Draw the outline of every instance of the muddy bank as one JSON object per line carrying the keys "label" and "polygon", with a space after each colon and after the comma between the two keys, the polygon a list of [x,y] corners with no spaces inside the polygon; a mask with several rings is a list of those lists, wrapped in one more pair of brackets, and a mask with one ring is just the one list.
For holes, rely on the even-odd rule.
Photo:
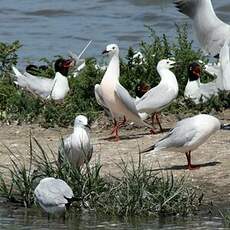
{"label": "muddy bank", "polygon": [[[157,154],[147,154],[142,156],[143,162],[147,165],[151,165],[155,170],[164,172],[168,171],[172,171],[175,176],[187,175],[189,181],[198,188],[203,190],[206,202],[225,203],[229,200],[230,194],[230,132],[224,131],[219,131],[211,136],[207,142],[198,149],[192,153],[192,162],[195,164],[201,164],[201,169],[189,171],[185,169],[186,161],[185,154],[168,152],[160,152]],[[161,137],[166,133],[161,133],[154,135],[149,135],[149,130],[142,128],[137,128],[129,125],[121,130],[121,139],[118,143],[110,139],[110,130],[107,125],[102,125],[105,121],[100,120],[94,123],[91,134],[94,147],[94,153],[92,161],[100,160],[103,165],[103,173],[115,175],[119,175],[119,169],[117,165],[123,160],[130,161],[132,157],[138,163],[138,150],[145,148]],[[30,132],[49,153],[51,148],[56,153],[61,136],[66,136],[72,132],[72,128],[53,128],[45,129],[36,125],[18,125],[14,124],[10,125],[2,124],[0,130],[0,162],[5,166],[10,167],[9,152],[5,146],[9,147],[22,161],[27,161],[29,157],[29,146]],[[174,126],[177,118],[174,116],[167,117],[163,115],[162,119],[163,125],[166,130]],[[230,110],[223,113],[216,115],[226,123],[230,122]]]}

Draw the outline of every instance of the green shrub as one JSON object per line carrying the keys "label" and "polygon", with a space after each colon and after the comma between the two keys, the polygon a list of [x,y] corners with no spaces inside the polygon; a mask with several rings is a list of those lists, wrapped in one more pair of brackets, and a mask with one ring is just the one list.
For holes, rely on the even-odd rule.
{"label": "green shrub", "polygon": [[[0,56],[0,119],[9,121],[16,120],[20,122],[39,122],[42,126],[47,127],[58,125],[66,127],[72,122],[77,114],[84,114],[93,120],[102,109],[96,102],[94,95],[94,85],[101,82],[104,72],[95,68],[96,61],[93,57],[86,60],[86,67],[80,72],[78,76],[69,78],[70,91],[62,103],[58,103],[54,101],[46,101],[20,89],[12,83],[12,74],[10,69],[12,64],[16,64],[17,60],[16,50],[20,47],[19,42],[15,42],[9,45],[5,44],[0,44],[0,52],[2,49],[2,56]],[[125,59],[121,58],[121,71],[120,82],[135,98],[135,87],[142,81],[148,83],[153,87],[159,83],[160,78],[156,69],[157,63],[163,58],[174,58],[177,64],[173,71],[177,78],[179,86],[179,91],[178,98],[163,112],[170,113],[188,113],[195,114],[198,112],[220,111],[230,107],[230,96],[228,92],[221,91],[218,96],[214,96],[204,103],[196,105],[190,100],[184,98],[183,94],[187,81],[187,67],[190,62],[201,60],[205,63],[208,61],[202,56],[201,50],[194,51],[192,47],[192,43],[188,38],[187,25],[177,27],[177,36],[173,42],[169,42],[166,35],[160,36],[156,35],[152,27],[148,27],[150,34],[150,42],[142,42],[140,45],[140,50],[144,56],[144,60],[133,59],[134,50],[130,47],[128,53]],[[54,73],[52,67],[54,60],[48,60],[44,57],[41,61],[45,62],[50,67],[40,73],[41,76],[52,77]],[[211,79],[209,75],[202,73],[202,81],[205,82]]]}

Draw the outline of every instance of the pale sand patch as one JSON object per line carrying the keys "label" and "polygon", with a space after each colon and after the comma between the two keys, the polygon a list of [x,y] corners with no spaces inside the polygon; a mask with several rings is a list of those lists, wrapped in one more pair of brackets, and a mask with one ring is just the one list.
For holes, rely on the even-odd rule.
{"label": "pale sand patch", "polygon": [[[156,154],[147,154],[142,156],[143,164],[150,165],[157,171],[172,171],[176,177],[187,175],[192,184],[202,189],[205,194],[206,201],[213,201],[217,203],[225,203],[230,197],[230,131],[224,131],[220,130],[209,138],[209,140],[192,153],[192,163],[204,165],[200,169],[191,171],[185,169],[186,161],[185,155],[180,153],[164,152],[160,152]],[[100,157],[100,162],[103,164],[102,171],[105,174],[119,175],[120,171],[117,165],[123,160],[128,162],[133,158],[134,162],[138,163],[138,149],[144,149],[166,134],[146,135],[149,131],[147,129],[127,127],[121,130],[121,139],[118,143],[107,139],[110,135],[110,129],[100,128],[94,123],[91,134],[94,147],[94,152],[92,162],[97,161]],[[5,146],[9,147],[23,162],[29,160],[29,142],[30,132],[49,153],[51,148],[56,154],[61,136],[66,136],[72,132],[72,128],[53,128],[45,129],[38,126],[40,125],[10,125],[2,124],[0,130],[0,157],[1,163],[10,168],[9,153]],[[163,128],[170,128],[175,125],[176,119],[174,116],[167,117],[163,116]],[[230,110],[218,115],[219,118],[227,123],[230,123]]]}

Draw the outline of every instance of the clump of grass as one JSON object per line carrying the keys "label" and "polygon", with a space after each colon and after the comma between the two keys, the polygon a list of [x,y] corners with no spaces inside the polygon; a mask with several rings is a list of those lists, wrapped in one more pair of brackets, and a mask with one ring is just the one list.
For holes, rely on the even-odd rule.
{"label": "clump of grass", "polygon": [[230,226],[230,211],[229,210],[227,211],[220,211],[219,209],[219,213],[224,222],[225,227],[229,228]]}
{"label": "clump of grass", "polygon": [[10,201],[18,202],[27,207],[31,206],[34,201],[33,192],[36,186],[43,177],[53,177],[62,179],[68,183],[73,190],[75,196],[80,200],[80,204],[87,208],[94,209],[96,213],[125,217],[138,216],[174,215],[179,214],[185,216],[198,210],[199,202],[198,196],[194,189],[186,183],[185,176],[180,179],[175,179],[172,173],[170,174],[157,173],[151,168],[147,168],[142,162],[140,157],[138,165],[132,161],[127,163],[123,160],[119,167],[122,173],[122,177],[116,177],[102,176],[101,171],[102,165],[97,162],[93,165],[87,165],[80,169],[75,168],[68,161],[64,161],[61,165],[57,161],[57,155],[51,151],[49,154],[40,144],[35,138],[30,140],[29,157],[28,164],[22,163],[16,155],[10,151],[11,166],[8,170],[8,177],[4,177],[2,172],[0,179],[0,195],[5,197]]}
{"label": "clump of grass", "polygon": [[97,206],[97,210],[105,214],[123,217],[140,216],[176,215],[180,215],[185,216],[198,210],[199,204],[199,200],[197,194],[193,188],[186,183],[185,176],[180,179],[175,179],[172,173],[166,175],[157,173],[153,169],[147,168],[140,160],[138,165],[136,166],[132,160],[129,164],[123,161],[121,162],[120,168],[122,172],[122,177],[115,177],[112,184],[107,191],[101,194],[96,204]]}
{"label": "clump of grass", "polygon": [[[10,180],[9,178],[5,178],[3,177],[3,173],[1,173],[0,182],[0,194],[5,197],[10,201],[16,202],[24,204],[25,207],[30,207],[33,202],[33,194],[34,184],[36,177],[34,173],[32,162],[32,149],[30,149],[30,157],[28,165],[26,165],[26,163],[21,161],[8,147],[9,155],[11,166],[12,167],[8,168]],[[32,147],[31,143],[29,147]]]}

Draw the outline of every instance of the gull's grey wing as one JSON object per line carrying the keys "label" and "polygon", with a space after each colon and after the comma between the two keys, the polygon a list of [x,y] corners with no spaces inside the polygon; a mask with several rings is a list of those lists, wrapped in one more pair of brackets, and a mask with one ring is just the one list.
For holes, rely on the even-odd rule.
{"label": "gull's grey wing", "polygon": [[178,8],[179,12],[180,12],[190,17],[191,18],[193,18],[194,17],[199,6],[200,1],[204,1],[202,0],[174,0],[174,3],[177,8]]}
{"label": "gull's grey wing", "polygon": [[99,84],[96,84],[94,88],[95,97],[98,104],[104,108],[108,109],[108,107],[105,102],[102,96],[100,86]]}
{"label": "gull's grey wing", "polygon": [[110,117],[112,117],[111,113],[102,96],[100,86],[99,84],[96,84],[94,88],[95,97],[98,104],[104,108],[106,114]]}
{"label": "gull's grey wing", "polygon": [[71,135],[65,138],[66,139],[61,139],[61,142],[58,149],[58,160],[59,164],[62,164],[69,155],[71,150]]}
{"label": "gull's grey wing", "polygon": [[13,66],[12,68],[14,72],[16,79],[15,83],[24,88],[30,90],[35,93],[41,95],[39,96],[45,97],[49,96],[53,85],[54,84],[54,80],[52,79],[41,77],[39,77],[26,73],[26,76],[21,73]]}
{"label": "gull's grey wing", "polygon": [[135,99],[131,97],[127,90],[120,84],[119,83],[116,85],[115,92],[116,96],[117,96],[128,109],[128,110],[134,114],[139,117],[137,109],[135,103]]}
{"label": "gull's grey wing", "polygon": [[176,127],[171,130],[170,131],[167,135],[158,141],[157,141],[155,145],[155,151],[168,148],[177,148],[185,146],[192,141],[193,141],[196,136],[197,132],[193,125],[193,120],[192,122],[191,118],[183,119],[184,120],[177,122],[177,123]]}
{"label": "gull's grey wing", "polygon": [[87,162],[89,162],[91,160],[93,151],[93,146],[91,143],[89,153],[87,155]]}
{"label": "gull's grey wing", "polygon": [[165,85],[159,84],[159,85],[153,88],[149,91],[144,94],[139,100],[136,104],[136,107],[139,112],[154,112],[154,110],[160,109],[164,107],[169,104],[172,100],[176,98],[177,94],[173,90],[169,88]]}
{"label": "gull's grey wing", "polygon": [[63,196],[67,198],[72,198],[73,196],[73,192],[69,185],[64,181],[60,179],[56,179],[55,184],[56,182],[56,187],[60,190]]}
{"label": "gull's grey wing", "polygon": [[59,179],[50,178],[45,184],[39,184],[37,188],[35,190],[35,195],[38,201],[46,206],[53,206],[55,205],[68,203],[68,202],[65,198],[65,197],[69,198],[73,197],[73,193],[71,188],[63,181]]}

